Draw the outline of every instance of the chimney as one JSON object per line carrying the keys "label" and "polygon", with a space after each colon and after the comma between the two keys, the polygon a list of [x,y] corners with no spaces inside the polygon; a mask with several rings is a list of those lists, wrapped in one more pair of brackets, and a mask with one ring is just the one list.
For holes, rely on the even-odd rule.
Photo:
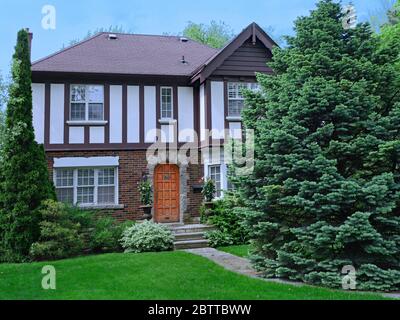
{"label": "chimney", "polygon": [[29,28],[26,28],[26,30],[28,33],[28,45],[30,57],[31,57],[32,42],[33,38],[33,34],[34,33],[30,32]]}

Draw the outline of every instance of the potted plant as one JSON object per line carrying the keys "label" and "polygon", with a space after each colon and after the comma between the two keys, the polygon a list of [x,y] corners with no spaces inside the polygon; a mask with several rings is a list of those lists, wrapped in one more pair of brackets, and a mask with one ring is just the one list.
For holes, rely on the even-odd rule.
{"label": "potted plant", "polygon": [[140,198],[142,205],[140,208],[143,209],[144,214],[144,218],[147,220],[151,220],[152,218],[152,210],[153,204],[152,187],[150,181],[145,176],[139,184],[138,189],[140,194]]}
{"label": "potted plant", "polygon": [[213,206],[213,201],[215,197],[216,189],[216,188],[215,184],[213,180],[209,178],[207,178],[204,182],[204,184],[202,192],[205,201],[204,204],[206,208],[212,208]]}

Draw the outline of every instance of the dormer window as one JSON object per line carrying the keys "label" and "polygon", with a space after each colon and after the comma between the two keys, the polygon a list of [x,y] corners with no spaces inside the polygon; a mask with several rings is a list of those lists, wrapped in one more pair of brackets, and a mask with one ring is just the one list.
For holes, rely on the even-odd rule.
{"label": "dormer window", "polygon": [[71,85],[70,100],[71,98],[70,109],[70,121],[104,121],[104,87],[100,85]]}
{"label": "dormer window", "polygon": [[173,88],[171,87],[161,87],[161,92],[160,97],[161,101],[160,105],[161,109],[160,111],[161,116],[161,120],[169,120],[173,119]]}

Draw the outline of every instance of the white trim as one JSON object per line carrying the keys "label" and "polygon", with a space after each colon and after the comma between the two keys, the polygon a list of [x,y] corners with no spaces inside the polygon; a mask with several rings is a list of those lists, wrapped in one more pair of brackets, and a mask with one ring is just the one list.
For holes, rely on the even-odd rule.
{"label": "white trim", "polygon": [[124,209],[125,206],[120,204],[113,204],[97,205],[83,204],[79,204],[78,207],[84,209]]}
{"label": "white trim", "polygon": [[65,158],[54,158],[54,163],[53,168],[72,168],[93,167],[114,167],[119,166],[119,157],[91,157],[87,158],[79,157],[69,157]]}
{"label": "white trim", "polygon": [[73,121],[69,120],[68,122],[67,120],[67,124],[71,126],[76,126],[89,125],[96,126],[105,125],[109,122],[104,120],[100,121]]}
{"label": "white trim", "polygon": [[177,120],[175,119],[159,119],[159,123],[162,124],[166,125],[175,124],[177,123]]}

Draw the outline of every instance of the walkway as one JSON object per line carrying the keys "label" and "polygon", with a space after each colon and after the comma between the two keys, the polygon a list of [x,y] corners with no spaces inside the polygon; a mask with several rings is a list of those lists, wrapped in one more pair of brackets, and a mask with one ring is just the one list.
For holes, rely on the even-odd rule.
{"label": "walkway", "polygon": [[244,258],[239,257],[225,252],[219,251],[213,248],[200,248],[198,249],[191,249],[185,250],[186,252],[201,256],[206,258],[212,261],[228,270],[244,275],[254,278],[256,278],[271,282],[275,282],[300,286],[303,284],[277,279],[270,279],[262,278],[260,274],[253,268],[249,260]]}
{"label": "walkway", "polygon": [[[240,274],[270,282],[274,282],[293,285],[298,286],[303,286],[303,283],[287,281],[278,279],[270,279],[262,278],[258,272],[254,270],[249,260],[244,258],[239,257],[225,252],[219,251],[213,248],[202,248],[198,249],[189,249],[184,251],[204,257],[229,270]],[[396,293],[386,294],[382,294],[386,297],[394,299],[400,299],[400,294]]]}

